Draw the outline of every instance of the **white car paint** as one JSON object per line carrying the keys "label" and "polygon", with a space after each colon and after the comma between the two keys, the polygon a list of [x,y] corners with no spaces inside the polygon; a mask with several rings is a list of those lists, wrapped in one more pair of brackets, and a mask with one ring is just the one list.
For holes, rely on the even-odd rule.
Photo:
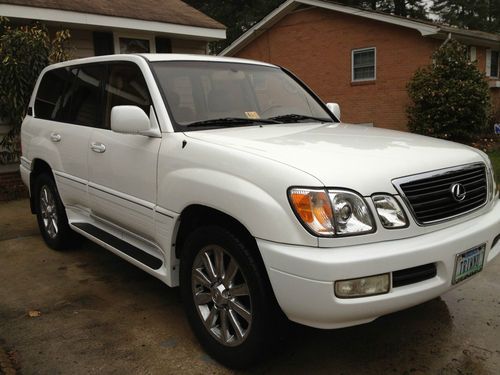
{"label": "white car paint", "polygon": [[[438,296],[451,288],[452,267],[456,254],[483,243],[487,243],[486,256],[489,263],[500,251],[500,242],[493,249],[492,241],[500,232],[500,204],[497,196],[472,213],[431,226],[417,226],[392,183],[393,179],[424,172],[480,162],[491,168],[487,156],[473,149],[458,144],[401,132],[336,123],[327,124],[307,123],[184,132],[175,132],[148,61],[228,61],[265,65],[269,64],[238,59],[168,54],[164,55],[125,55],[90,58],[57,64],[44,70],[75,64],[124,60],[137,64],[144,76],[153,102],[152,127],[161,129],[161,137],[125,134],[105,130],[63,125],[29,116],[24,120],[22,131],[23,155],[21,169],[23,179],[29,187],[31,170],[36,160],[43,160],[51,167],[72,228],[86,236],[74,223],[90,223],[164,261],[163,266],[156,271],[94,237],[90,238],[171,286],[178,285],[178,260],[175,253],[175,238],[181,212],[191,205],[204,205],[228,214],[243,224],[256,240],[278,302],[290,319],[307,325],[324,328],[335,328],[367,322],[381,315],[417,304]],[[375,214],[377,231],[371,234],[341,238],[320,238],[309,233],[296,218],[288,202],[287,191],[292,186],[342,188],[356,190],[365,197],[370,209],[375,212],[370,196],[375,193],[392,193],[404,208],[411,223],[406,229],[385,230]],[[437,264],[438,274],[435,278],[393,290],[384,295],[347,300],[334,297],[333,281],[390,272],[432,262]],[[88,151],[94,142],[106,145],[106,153]],[[55,131],[62,137],[57,143],[50,139]],[[30,104],[33,108],[38,82]]]}

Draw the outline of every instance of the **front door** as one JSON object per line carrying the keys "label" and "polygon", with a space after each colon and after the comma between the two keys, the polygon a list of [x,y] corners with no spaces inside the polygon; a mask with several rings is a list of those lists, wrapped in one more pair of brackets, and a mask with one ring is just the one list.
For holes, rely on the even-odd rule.
{"label": "front door", "polygon": [[104,90],[104,109],[103,128],[94,129],[90,137],[88,158],[89,168],[89,197],[92,214],[128,230],[147,239],[153,239],[155,231],[154,216],[154,209],[156,202],[157,159],[162,138],[154,138],[141,135],[123,134],[117,133],[110,130],[110,118],[111,108],[118,105],[132,105],[139,106],[148,114],[154,116],[151,106],[149,91],[139,67],[135,64],[130,62],[109,63],[107,80]]}

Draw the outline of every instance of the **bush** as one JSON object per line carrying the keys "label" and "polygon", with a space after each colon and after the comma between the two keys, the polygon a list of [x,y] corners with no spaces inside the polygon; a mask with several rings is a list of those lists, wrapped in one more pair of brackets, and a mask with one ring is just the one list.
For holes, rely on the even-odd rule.
{"label": "bush", "polygon": [[476,63],[469,61],[465,47],[455,40],[449,40],[433,54],[433,60],[432,64],[417,71],[408,85],[408,93],[412,102],[407,111],[409,120],[408,127],[412,132],[462,142],[468,142],[486,133],[488,127],[491,107],[488,85],[483,73],[478,70]]}
{"label": "bush", "polygon": [[12,26],[7,18],[0,17],[0,119],[13,127],[6,137],[0,141],[0,164],[16,161],[19,156],[19,135],[21,124],[26,112],[30,97],[37,79],[44,67],[51,63],[59,62],[69,58],[69,50],[67,45],[70,35],[68,30],[62,30],[57,32],[51,41],[47,28],[39,23],[23,26]]}

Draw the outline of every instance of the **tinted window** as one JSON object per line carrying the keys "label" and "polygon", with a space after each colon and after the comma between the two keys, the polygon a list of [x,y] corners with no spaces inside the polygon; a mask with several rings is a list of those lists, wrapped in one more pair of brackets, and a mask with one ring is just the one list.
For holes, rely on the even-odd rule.
{"label": "tinted window", "polygon": [[141,71],[138,66],[132,63],[118,63],[109,65],[109,73],[107,82],[104,90],[106,103],[105,120],[105,128],[110,129],[110,122],[111,110],[114,106],[125,105],[132,105],[139,106],[149,116],[151,101],[147,86]]}
{"label": "tinted window", "polygon": [[94,127],[100,127],[102,122],[101,92],[102,84],[105,78],[106,66],[102,65],[87,65],[69,69],[69,76],[73,79],[65,93],[63,101],[63,121],[79,125]]}
{"label": "tinted window", "polygon": [[63,103],[62,101],[62,97],[68,76],[68,70],[61,68],[49,71],[44,75],[38,89],[35,104],[35,117],[50,120],[55,120],[60,117]]}

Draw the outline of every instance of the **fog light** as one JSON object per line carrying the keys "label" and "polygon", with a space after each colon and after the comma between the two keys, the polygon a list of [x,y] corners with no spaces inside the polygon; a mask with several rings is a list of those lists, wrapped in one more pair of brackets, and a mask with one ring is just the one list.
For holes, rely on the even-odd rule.
{"label": "fog light", "polygon": [[390,276],[389,274],[381,274],[383,275],[372,276],[355,279],[345,280],[335,282],[335,295],[340,298],[352,298],[363,297],[387,293],[389,292]]}

